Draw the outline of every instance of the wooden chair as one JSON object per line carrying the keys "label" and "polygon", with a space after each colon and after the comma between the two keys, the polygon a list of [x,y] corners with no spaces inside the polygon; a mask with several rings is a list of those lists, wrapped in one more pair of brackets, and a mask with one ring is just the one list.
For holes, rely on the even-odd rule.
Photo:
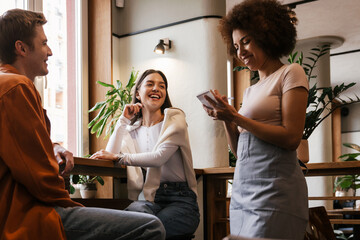
{"label": "wooden chair", "polygon": [[317,207],[309,208],[309,222],[307,227],[305,236],[304,240],[336,240],[336,238],[331,224],[327,214],[326,210],[322,205],[321,207]]}

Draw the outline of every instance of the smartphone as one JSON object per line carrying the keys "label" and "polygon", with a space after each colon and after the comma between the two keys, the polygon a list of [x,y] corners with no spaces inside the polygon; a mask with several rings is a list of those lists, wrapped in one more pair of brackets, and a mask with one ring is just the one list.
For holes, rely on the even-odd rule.
{"label": "smartphone", "polygon": [[206,95],[207,96],[214,101],[217,102],[215,98],[211,92],[209,91],[205,91],[205,92],[198,94],[197,97],[201,103],[205,105],[207,107],[211,109],[213,108],[210,103],[206,100],[204,96]]}

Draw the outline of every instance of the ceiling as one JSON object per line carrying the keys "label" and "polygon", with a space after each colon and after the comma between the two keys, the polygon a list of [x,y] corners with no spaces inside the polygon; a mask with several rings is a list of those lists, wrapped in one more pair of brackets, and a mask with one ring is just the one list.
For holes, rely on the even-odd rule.
{"label": "ceiling", "polygon": [[[337,36],[344,39],[344,43],[340,46],[330,51],[331,85],[335,85],[343,83],[357,82],[357,84],[345,93],[350,96],[354,94],[360,96],[360,42],[360,0],[320,0],[309,2],[297,0],[280,0],[283,4],[298,3],[303,3],[296,6],[295,11],[299,22],[297,28],[299,40],[321,36]],[[226,0],[226,4],[227,12],[236,4],[241,2],[241,0]]]}

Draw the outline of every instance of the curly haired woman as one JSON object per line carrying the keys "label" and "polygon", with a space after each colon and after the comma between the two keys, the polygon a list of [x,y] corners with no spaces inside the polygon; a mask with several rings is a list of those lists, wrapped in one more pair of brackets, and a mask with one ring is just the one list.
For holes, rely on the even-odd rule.
{"label": "curly haired woman", "polygon": [[296,29],[294,25],[297,21],[294,12],[287,7],[282,5],[276,0],[246,0],[236,6],[221,20],[220,31],[227,45],[229,53],[240,59],[251,71],[258,71],[260,78],[258,82],[245,90],[242,106],[238,113],[233,106],[228,104],[225,96],[221,96],[216,90],[212,91],[217,103],[206,97],[213,108],[204,107],[210,117],[224,121],[230,148],[237,153],[237,163],[234,178],[230,210],[230,229],[232,235],[248,237],[284,239],[303,239],[307,223],[308,213],[307,185],[296,156],[296,149],[300,142],[304,128],[308,91],[308,82],[304,71],[300,65],[296,64],[285,65],[279,60],[283,56],[287,56],[294,48],[296,41]]}

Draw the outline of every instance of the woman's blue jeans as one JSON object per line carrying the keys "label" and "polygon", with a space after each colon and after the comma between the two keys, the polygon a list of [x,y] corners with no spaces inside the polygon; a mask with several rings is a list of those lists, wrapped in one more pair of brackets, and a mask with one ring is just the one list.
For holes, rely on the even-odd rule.
{"label": "woman's blue jeans", "polygon": [[152,214],[158,217],[164,225],[166,232],[166,238],[175,237],[173,236],[189,235],[193,234],[196,230],[200,221],[200,217],[196,194],[189,188],[187,182],[165,182],[160,184],[160,186],[156,193],[154,202],[144,201],[136,201],[130,204],[125,210]]}

